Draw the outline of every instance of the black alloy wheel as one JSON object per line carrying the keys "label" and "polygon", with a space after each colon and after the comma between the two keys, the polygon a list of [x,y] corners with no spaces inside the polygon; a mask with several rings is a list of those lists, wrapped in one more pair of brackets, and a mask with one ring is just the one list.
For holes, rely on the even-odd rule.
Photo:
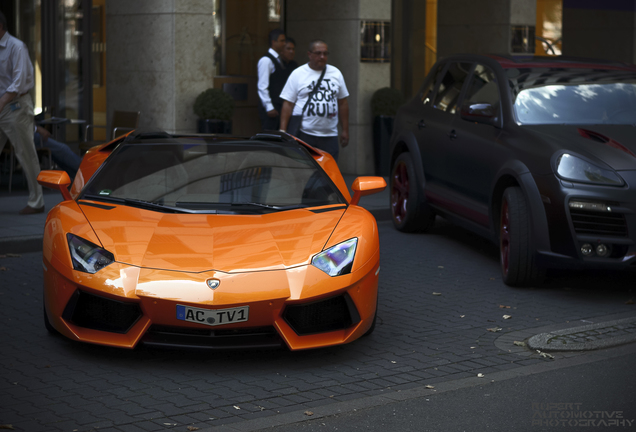
{"label": "black alloy wheel", "polygon": [[435,213],[423,200],[418,190],[414,166],[410,153],[406,152],[399,155],[392,167],[390,183],[390,204],[394,226],[400,231],[407,232],[425,231],[433,226],[435,218]]}

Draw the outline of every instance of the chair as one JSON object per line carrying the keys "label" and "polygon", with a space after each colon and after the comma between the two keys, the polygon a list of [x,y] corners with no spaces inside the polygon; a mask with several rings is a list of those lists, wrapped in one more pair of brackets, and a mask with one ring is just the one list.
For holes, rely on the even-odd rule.
{"label": "chair", "polygon": [[[132,131],[138,127],[140,112],[120,111],[114,111],[112,121],[111,128],[108,129],[104,126],[90,124],[86,126],[84,141],[80,143],[79,148],[82,154],[83,154],[91,148],[109,141],[121,135],[126,132]],[[106,141],[92,140],[92,132],[91,135],[91,140],[89,140],[89,131],[95,128],[101,128],[107,129]]]}
{"label": "chair", "polygon": [[[9,170],[8,190],[10,194],[12,190],[12,183],[14,171],[15,171],[16,163],[15,151],[11,142],[8,140],[2,151],[4,158],[3,169],[4,167],[4,163],[8,162]],[[36,147],[36,151],[41,169],[54,169],[51,150],[47,148]],[[43,160],[48,161],[45,167],[43,161]]]}

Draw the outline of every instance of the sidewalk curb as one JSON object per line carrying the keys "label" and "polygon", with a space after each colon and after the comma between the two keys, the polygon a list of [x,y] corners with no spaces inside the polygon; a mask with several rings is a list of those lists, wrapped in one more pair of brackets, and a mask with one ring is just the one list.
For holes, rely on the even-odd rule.
{"label": "sidewalk curb", "polygon": [[40,235],[32,235],[28,236],[9,237],[0,239],[0,254],[15,253],[24,253],[37,252],[42,250],[43,237]]}

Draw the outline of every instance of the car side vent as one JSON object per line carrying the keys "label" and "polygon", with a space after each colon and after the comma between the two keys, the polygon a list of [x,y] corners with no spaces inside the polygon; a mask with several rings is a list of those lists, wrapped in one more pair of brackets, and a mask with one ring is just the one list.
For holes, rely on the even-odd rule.
{"label": "car side vent", "polygon": [[599,133],[590,130],[579,128],[578,131],[580,135],[584,137],[601,143],[605,143],[609,142],[609,138]]}
{"label": "car side vent", "polygon": [[575,209],[570,209],[571,216],[575,231],[579,235],[613,236],[618,237],[627,237],[628,233],[626,220],[624,215],[619,213],[600,213],[591,211],[587,211]]}
{"label": "car side vent", "polygon": [[624,152],[631,156],[636,158],[636,155],[632,152],[626,147],[620,143],[600,133],[587,129],[579,128],[578,131],[581,136],[606,145],[614,148]]}

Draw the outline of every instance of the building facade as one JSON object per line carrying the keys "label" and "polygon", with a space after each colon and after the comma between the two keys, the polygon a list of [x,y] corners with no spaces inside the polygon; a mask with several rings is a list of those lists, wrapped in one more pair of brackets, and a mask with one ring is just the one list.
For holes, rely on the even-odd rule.
{"label": "building facade", "polygon": [[[636,62],[636,0],[222,0],[4,0],[1,7],[9,22],[9,31],[27,43],[36,72],[35,104],[37,113],[107,125],[114,110],[141,111],[141,128],[160,128],[172,133],[195,132],[197,119],[192,106],[197,95],[210,87],[221,88],[233,95],[236,105],[232,132],[249,136],[261,129],[257,114],[256,63],[268,48],[267,33],[278,26],[297,41],[296,61],[305,63],[308,42],[318,38],[329,42],[330,62],[343,72],[350,94],[350,145],[341,152],[339,163],[344,174],[373,174],[374,160],[370,100],[375,90],[391,86],[401,91],[406,98],[412,97],[435,60],[457,52],[569,55]],[[70,143],[82,139],[82,124],[59,125],[58,137]]]}

